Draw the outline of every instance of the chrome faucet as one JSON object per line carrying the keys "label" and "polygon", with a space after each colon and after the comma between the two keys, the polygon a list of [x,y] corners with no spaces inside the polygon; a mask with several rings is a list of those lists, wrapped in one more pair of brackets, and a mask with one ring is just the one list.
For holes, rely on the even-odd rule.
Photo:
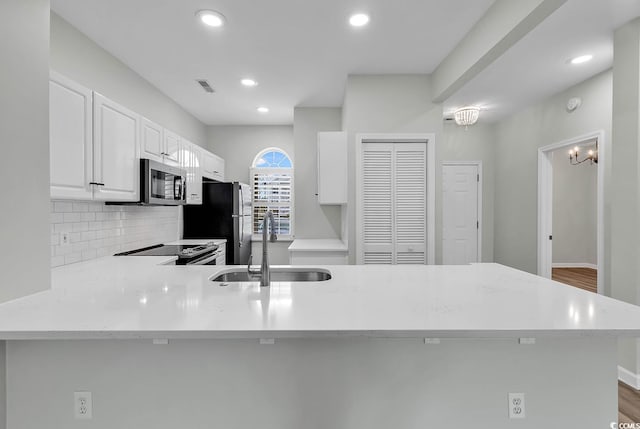
{"label": "chrome faucet", "polygon": [[250,256],[247,270],[250,276],[256,275],[260,274],[260,286],[262,287],[270,285],[270,267],[268,259],[268,247],[267,243],[268,227],[270,226],[269,241],[274,243],[277,239],[277,235],[275,233],[275,225],[273,213],[271,211],[267,211],[264,216],[262,227],[262,262],[259,272],[251,269],[252,254]]}

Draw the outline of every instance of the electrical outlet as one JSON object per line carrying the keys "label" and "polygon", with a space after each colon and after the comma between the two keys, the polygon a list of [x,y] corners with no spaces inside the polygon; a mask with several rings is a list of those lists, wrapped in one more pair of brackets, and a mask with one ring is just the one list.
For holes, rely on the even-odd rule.
{"label": "electrical outlet", "polygon": [[91,392],[85,391],[78,391],[74,393],[74,415],[76,419],[92,419],[92,396]]}
{"label": "electrical outlet", "polygon": [[509,419],[525,419],[525,393],[508,393],[509,407]]}
{"label": "electrical outlet", "polygon": [[69,235],[67,232],[62,232],[60,235],[60,244],[63,246],[69,245],[70,244]]}

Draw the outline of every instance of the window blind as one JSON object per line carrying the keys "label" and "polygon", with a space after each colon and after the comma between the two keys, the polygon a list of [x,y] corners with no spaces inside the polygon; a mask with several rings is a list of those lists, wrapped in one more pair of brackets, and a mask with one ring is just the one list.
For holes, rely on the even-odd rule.
{"label": "window blind", "polygon": [[269,210],[273,211],[275,231],[277,235],[282,235],[289,236],[293,234],[292,216],[293,202],[293,170],[285,168],[274,169],[266,168],[251,168],[253,195],[253,233],[258,234],[262,233],[262,223],[265,213]]}

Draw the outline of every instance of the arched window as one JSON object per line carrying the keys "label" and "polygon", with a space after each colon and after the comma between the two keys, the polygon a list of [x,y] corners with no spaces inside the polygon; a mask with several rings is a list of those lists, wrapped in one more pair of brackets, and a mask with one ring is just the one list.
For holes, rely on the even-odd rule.
{"label": "arched window", "polygon": [[252,202],[253,212],[253,234],[262,234],[262,223],[265,213],[270,210],[274,215],[276,234],[282,238],[293,238],[293,211],[294,206],[293,189],[293,164],[291,159],[282,149],[271,147],[259,152],[254,159],[250,172],[253,192]]}

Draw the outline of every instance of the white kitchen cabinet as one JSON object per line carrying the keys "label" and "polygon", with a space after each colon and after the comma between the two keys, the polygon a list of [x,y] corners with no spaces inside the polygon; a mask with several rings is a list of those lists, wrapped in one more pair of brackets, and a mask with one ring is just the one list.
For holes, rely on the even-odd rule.
{"label": "white kitchen cabinet", "polygon": [[181,166],[180,151],[182,144],[182,138],[177,134],[169,130],[165,129],[164,132],[164,142],[162,156],[163,154],[163,161],[166,165]]}
{"label": "white kitchen cabinet", "polygon": [[186,182],[186,204],[202,204],[202,153],[199,146],[182,139],[180,153],[180,164],[183,169],[185,169],[187,177]]}
{"label": "white kitchen cabinet", "polygon": [[290,265],[346,265],[348,262],[348,247],[339,239],[295,239],[289,247],[289,261]]}
{"label": "white kitchen cabinet", "polygon": [[223,243],[218,250],[217,256],[215,260],[216,261],[215,265],[219,266],[223,266],[226,265],[226,248],[224,243]]}
{"label": "white kitchen cabinet", "polygon": [[225,160],[210,152],[203,150],[203,166],[202,173],[204,177],[215,180],[220,181],[224,181]]}
{"label": "white kitchen cabinet", "polygon": [[175,166],[180,166],[180,149],[182,138],[177,134],[145,118],[141,118],[141,147],[140,149],[141,157],[151,159],[166,165]]}
{"label": "white kitchen cabinet", "polygon": [[317,139],[318,198],[318,204],[335,205],[347,204],[347,135],[345,132],[319,132]]}
{"label": "white kitchen cabinet", "polygon": [[54,72],[51,72],[49,88],[50,94],[50,190],[51,198],[84,200],[91,199],[93,195],[93,163],[92,128],[92,91]]}
{"label": "white kitchen cabinet", "polygon": [[140,146],[141,157],[151,159],[158,162],[163,162],[164,146],[164,141],[163,128],[159,125],[143,117],[141,120],[141,148]]}
{"label": "white kitchen cabinet", "polygon": [[99,94],[94,92],[93,101],[93,179],[95,183],[93,196],[95,200],[114,201],[137,201],[139,197],[139,141],[141,116]]}

